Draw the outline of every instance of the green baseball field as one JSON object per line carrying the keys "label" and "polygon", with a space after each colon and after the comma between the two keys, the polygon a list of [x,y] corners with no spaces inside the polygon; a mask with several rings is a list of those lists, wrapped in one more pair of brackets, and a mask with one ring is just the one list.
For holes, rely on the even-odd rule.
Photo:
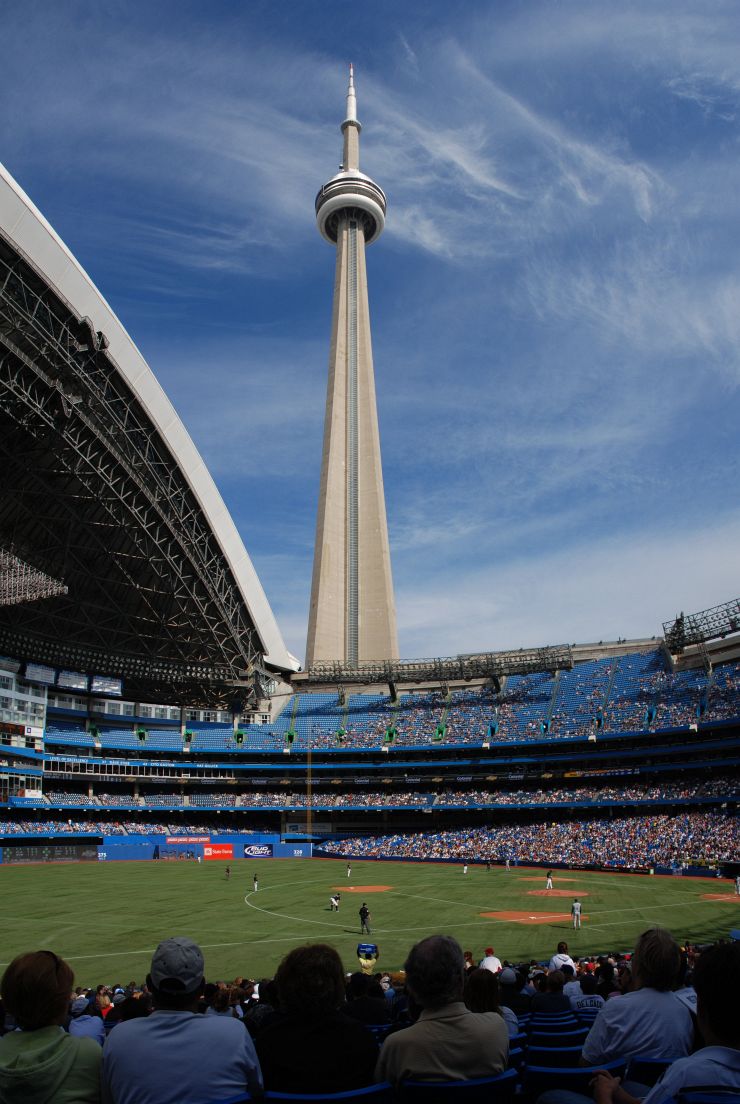
{"label": "green baseball field", "polygon": [[[18,952],[50,948],[70,961],[80,985],[144,980],[154,946],[168,935],[188,935],[203,947],[209,980],[270,976],[287,950],[306,941],[326,941],[337,947],[348,971],[356,968],[360,905],[368,903],[372,936],[380,951],[379,965],[389,970],[400,968],[411,944],[430,933],[451,933],[478,959],[491,944],[500,958],[515,961],[550,958],[559,940],[566,939],[573,955],[631,949],[638,934],[648,926],[663,925],[680,941],[703,942],[727,937],[730,929],[740,927],[740,901],[731,882],[710,878],[655,877],[555,871],[553,891],[545,890],[545,871],[536,868],[492,869],[472,865],[466,875],[460,866],[353,861],[350,879],[343,860],[234,860],[228,881],[224,862],[160,862],[0,866],[2,913],[2,969]],[[582,930],[573,932],[569,910],[574,896],[583,902]],[[339,912],[330,911],[329,898],[336,889],[341,895]],[[253,888],[253,874],[258,874],[258,891]]]}

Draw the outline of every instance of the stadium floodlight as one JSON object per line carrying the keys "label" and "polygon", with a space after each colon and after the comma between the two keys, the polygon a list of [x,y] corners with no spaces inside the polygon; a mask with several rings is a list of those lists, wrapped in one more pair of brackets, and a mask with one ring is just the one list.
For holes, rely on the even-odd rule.
{"label": "stadium floodlight", "polygon": [[725,603],[694,614],[686,615],[682,612],[672,621],[664,622],[663,626],[665,643],[673,654],[680,655],[687,646],[701,644],[713,639],[720,639],[740,631],[740,599],[735,599]]}
{"label": "stadium floodlight", "polygon": [[0,606],[6,606],[36,601],[69,593],[65,584],[28,564],[12,551],[0,548]]}

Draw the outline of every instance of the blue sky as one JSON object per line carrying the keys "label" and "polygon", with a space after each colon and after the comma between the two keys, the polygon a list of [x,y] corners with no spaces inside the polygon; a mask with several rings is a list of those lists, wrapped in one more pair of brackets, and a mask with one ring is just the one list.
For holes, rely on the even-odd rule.
{"label": "blue sky", "polygon": [[314,227],[313,196],[339,165],[347,62],[355,62],[363,164],[389,195],[387,231],[367,253],[377,390],[401,650],[407,658],[536,644],[651,636],[678,610],[696,611],[739,594],[740,170],[740,12],[736,0],[416,2],[106,2],[4,2],[0,158],[61,235],[112,305],[163,384],[209,466],[251,554],[291,651],[303,656],[318,488],[334,258]]}

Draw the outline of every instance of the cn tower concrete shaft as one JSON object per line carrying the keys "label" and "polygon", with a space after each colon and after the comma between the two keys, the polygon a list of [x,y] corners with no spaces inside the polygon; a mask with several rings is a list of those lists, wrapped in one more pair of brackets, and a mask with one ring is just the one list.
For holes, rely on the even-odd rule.
{"label": "cn tower concrete shaft", "polygon": [[353,75],[350,69],[342,170],[320,190],[316,203],[319,231],[336,249],[336,266],[323,451],[306,658],[306,666],[321,662],[337,661],[350,666],[399,656],[377,416],[364,248],[382,233],[387,202],[381,189],[359,170],[359,125],[356,115]]}

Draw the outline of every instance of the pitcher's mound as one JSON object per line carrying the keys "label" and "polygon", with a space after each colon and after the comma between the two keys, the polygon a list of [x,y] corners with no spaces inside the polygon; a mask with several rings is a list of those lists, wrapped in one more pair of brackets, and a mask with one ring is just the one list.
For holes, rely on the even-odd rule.
{"label": "pitcher's mound", "polygon": [[554,889],[550,890],[542,889],[527,891],[527,895],[549,897],[586,897],[590,893],[572,889],[566,890]]}
{"label": "pitcher's mound", "polygon": [[701,895],[701,899],[706,900],[723,901],[727,902],[740,903],[740,898],[737,894],[731,893],[706,893]]}
{"label": "pitcher's mound", "polygon": [[[562,923],[572,921],[569,913],[532,913],[512,911],[483,912],[480,917],[523,924]],[[583,916],[583,920],[588,920],[588,916]]]}

